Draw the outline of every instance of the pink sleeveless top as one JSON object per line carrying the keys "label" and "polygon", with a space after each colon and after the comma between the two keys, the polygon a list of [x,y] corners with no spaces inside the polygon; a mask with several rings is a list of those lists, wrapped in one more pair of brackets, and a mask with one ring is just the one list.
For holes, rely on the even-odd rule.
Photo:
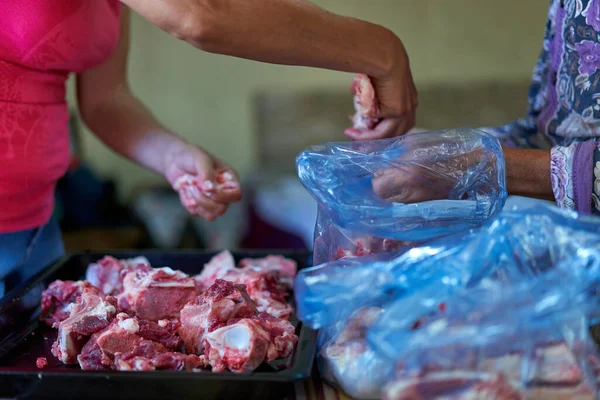
{"label": "pink sleeveless top", "polygon": [[70,72],[80,72],[99,65],[109,57],[118,45],[120,5],[119,0],[0,0],[0,233],[19,231],[44,225],[50,219],[54,204],[54,191],[57,180],[65,173],[69,162],[68,107],[66,101],[66,81]]}

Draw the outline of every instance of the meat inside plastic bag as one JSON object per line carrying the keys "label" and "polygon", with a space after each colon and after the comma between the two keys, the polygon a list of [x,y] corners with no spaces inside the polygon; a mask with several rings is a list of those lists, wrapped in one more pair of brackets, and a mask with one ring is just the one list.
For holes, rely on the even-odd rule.
{"label": "meat inside plastic bag", "polygon": [[[321,376],[330,382],[337,383],[342,387],[344,391],[354,398],[361,399],[377,399],[384,384],[394,377],[394,364],[376,352],[370,347],[366,340],[367,329],[375,322],[383,310],[378,307],[367,307],[356,312],[346,321],[340,322],[336,326],[323,329],[319,333],[318,338],[320,349],[317,361]],[[366,375],[365,371],[370,371]]]}
{"label": "meat inside plastic bag", "polygon": [[[385,393],[389,399],[455,399],[478,398],[587,399],[594,390],[587,379],[590,369],[597,368],[597,357],[586,329],[598,321],[598,294],[600,290],[600,222],[597,218],[581,216],[541,202],[513,202],[496,218],[479,228],[429,242],[425,245],[398,252],[343,259],[301,271],[295,281],[295,291],[300,319],[313,328],[321,328],[318,362],[324,377],[358,398],[377,398],[383,382],[399,359],[401,373]],[[379,316],[360,325],[361,313],[371,311]],[[361,369],[353,359],[374,367]],[[434,350],[416,351],[433,342]],[[349,332],[360,332],[350,340],[346,339]],[[463,343],[455,339],[460,332]]]}
{"label": "meat inside plastic bag", "polygon": [[315,236],[315,247],[328,249],[315,252],[315,265],[335,258],[339,248],[350,250],[345,243],[339,243],[335,232],[351,232],[345,235],[352,242],[364,236],[403,242],[419,242],[460,232],[480,225],[500,211],[506,198],[504,160],[499,141],[483,132],[471,129],[415,133],[398,138],[346,143],[330,143],[305,149],[297,158],[297,170],[302,183],[319,203],[319,214]]}
{"label": "meat inside plastic bag", "polygon": [[[416,329],[407,325],[403,329],[394,323],[387,324],[387,316],[396,317],[400,311],[415,314],[415,304],[408,302],[391,307],[368,334],[368,341],[378,353],[395,361],[397,365],[397,378],[385,387],[383,398],[391,400],[418,399],[467,399],[476,398],[489,399],[595,399],[598,392],[596,377],[598,358],[596,347],[590,337],[585,309],[586,297],[578,296],[578,284],[563,286],[564,278],[578,281],[576,277],[556,272],[542,278],[510,287],[500,285],[477,289],[454,296],[449,300],[447,306]],[[440,302],[440,298],[421,299],[422,304]]]}

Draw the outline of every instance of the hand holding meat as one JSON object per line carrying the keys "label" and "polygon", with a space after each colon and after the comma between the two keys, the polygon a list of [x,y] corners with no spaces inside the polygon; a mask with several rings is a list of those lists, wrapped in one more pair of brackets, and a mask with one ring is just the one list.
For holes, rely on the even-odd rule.
{"label": "hand holding meat", "polygon": [[200,216],[209,221],[214,220],[225,213],[230,205],[241,199],[241,187],[238,176],[232,168],[203,150],[187,144],[177,143],[165,155],[165,173],[167,179],[178,193],[182,203],[191,214]]}
{"label": "hand holding meat", "polygon": [[408,57],[401,44],[394,67],[386,77],[382,78],[371,77],[361,74],[357,75],[351,87],[351,91],[354,95],[354,102],[356,113],[352,118],[353,127],[346,130],[345,134],[355,140],[366,140],[395,137],[405,134],[415,125],[417,102],[417,92],[410,69]]}

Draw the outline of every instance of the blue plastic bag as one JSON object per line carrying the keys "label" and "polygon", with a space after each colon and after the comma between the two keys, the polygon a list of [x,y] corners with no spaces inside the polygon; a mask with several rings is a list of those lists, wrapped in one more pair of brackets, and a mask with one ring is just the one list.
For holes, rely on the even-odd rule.
{"label": "blue plastic bag", "polygon": [[[540,331],[529,334],[534,342],[546,335],[548,342],[556,332],[555,340],[563,341],[570,337],[579,337],[580,346],[589,346],[588,339],[581,331],[569,333],[562,328],[564,315],[576,315],[573,325],[585,330],[598,319],[600,284],[600,219],[561,210],[545,202],[527,200],[513,202],[496,218],[479,228],[432,241],[427,244],[398,253],[373,255],[336,261],[301,271],[295,281],[295,292],[299,318],[313,328],[320,328],[318,363],[326,378],[359,398],[377,398],[382,381],[389,377],[397,359],[401,358],[407,348],[418,348],[415,334],[421,327],[444,323],[442,316],[448,315],[470,328],[469,335],[479,337],[483,329],[500,329],[508,343],[516,341],[516,335],[527,334],[533,325]],[[339,338],[356,322],[356,316],[375,308],[379,310],[377,319],[370,321],[359,336],[349,343]],[[498,376],[465,370],[473,385],[486,385]],[[349,355],[375,367],[378,372],[361,376],[361,370]],[[462,367],[458,356],[452,360],[452,373]],[[416,383],[402,376],[402,388]],[[436,340],[443,344],[443,331]],[[440,380],[441,376],[430,376],[426,379]],[[499,342],[489,348],[502,349]],[[423,343],[434,339],[427,337]]]}
{"label": "blue plastic bag", "polygon": [[[448,235],[479,226],[501,210],[506,199],[504,159],[498,139],[476,129],[463,129],[418,133],[397,138],[360,142],[332,143],[308,148],[297,157],[297,168],[300,179],[319,204],[319,213],[315,233],[315,264],[334,260],[341,249],[348,250],[351,255],[362,255],[352,245],[358,248],[357,240],[369,241],[374,238],[377,245],[386,248],[384,241],[418,242]],[[402,246],[392,242],[392,252]],[[377,253],[369,247],[363,254]],[[428,193],[421,193],[425,187]]]}
{"label": "blue plastic bag", "polygon": [[319,351],[317,355],[317,364],[322,378],[339,387],[352,397],[358,399],[378,399],[382,387],[395,376],[394,363],[373,350],[368,344],[366,338],[366,333],[368,329],[377,319],[384,310],[378,307],[365,307],[354,313],[347,319],[319,331],[318,338]]}
{"label": "blue plastic bag", "polygon": [[[408,321],[401,327],[387,318],[398,318],[401,312],[415,313],[415,302],[405,302],[389,308],[367,335],[372,351],[390,359],[396,366],[397,377],[384,390],[384,399],[427,399],[468,398],[476,394],[481,398],[540,399],[560,398],[579,399],[596,399],[598,392],[596,373],[599,366],[596,348],[589,335],[585,297],[577,296],[578,284],[565,285],[563,280],[571,278],[576,282],[578,278],[560,271],[554,271],[542,277],[507,287],[502,285],[476,288],[451,297],[443,310],[431,310],[422,296],[420,311],[428,313],[429,318],[416,328]],[[435,303],[441,299],[429,299]]]}
{"label": "blue plastic bag", "polygon": [[440,285],[452,288],[464,287],[471,279],[472,269],[466,264],[446,262],[443,260],[456,258],[474,234],[471,230],[461,234],[439,240],[429,245],[413,248],[401,253],[384,253],[361,257],[342,259],[300,271],[295,279],[294,290],[298,318],[313,329],[317,329],[331,325],[345,319],[361,307],[378,306],[394,300],[418,292],[431,285]]}
{"label": "blue plastic bag", "polygon": [[580,277],[589,284],[588,291],[596,290],[600,268],[600,219],[562,210],[539,201],[536,207],[509,209],[483,227],[432,241],[425,245],[409,249],[401,253],[387,253],[335,261],[301,271],[295,280],[295,293],[299,318],[314,329],[330,325],[346,318],[361,307],[380,305],[391,300],[401,299],[413,293],[417,293],[432,285],[440,291],[442,286],[459,289],[469,289],[486,282],[493,281],[509,285],[533,278],[553,269],[560,269]]}

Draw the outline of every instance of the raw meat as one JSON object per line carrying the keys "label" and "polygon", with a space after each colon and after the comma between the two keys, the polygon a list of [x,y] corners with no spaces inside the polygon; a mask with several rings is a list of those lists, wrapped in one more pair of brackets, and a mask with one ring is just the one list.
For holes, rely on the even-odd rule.
{"label": "raw meat", "polygon": [[358,74],[355,78],[351,86],[351,91],[354,95],[354,105],[356,112],[354,116],[351,119],[353,123],[353,128],[359,130],[372,129],[379,123],[380,119],[373,117],[379,113],[379,105],[375,95],[375,91],[372,85],[370,78],[366,75],[362,74]]}
{"label": "raw meat", "polygon": [[527,398],[520,393],[515,384],[510,382],[502,375],[489,375],[458,371],[449,373],[433,373],[426,377],[418,377],[411,379],[399,380],[390,384],[383,390],[383,400],[502,400],[523,400]]}
{"label": "raw meat", "polygon": [[[289,317],[292,310],[286,299],[291,289],[297,268],[295,262],[279,256],[242,260],[238,269],[230,252],[222,252],[209,262],[202,274],[194,278],[167,267],[154,269],[144,257],[127,260],[108,256],[88,266],[85,277],[91,281],[57,281],[52,283],[44,293],[42,302],[43,320],[59,330],[58,337],[52,348],[53,354],[65,364],[79,363],[82,370],[104,370],[137,371],[166,370],[189,371],[210,367],[216,372],[228,369],[235,372],[251,372],[262,363],[289,357],[298,343],[295,328],[290,322],[277,316]],[[40,358],[36,363],[40,369],[45,367],[47,362]]]}
{"label": "raw meat", "polygon": [[[583,378],[576,359],[574,355],[566,343],[553,343],[536,347],[527,363],[530,367],[526,378],[528,383],[540,385],[557,385],[572,386],[581,383]],[[521,369],[524,362],[522,353],[516,353],[485,359],[480,362],[478,369],[485,372],[490,373],[503,372],[509,379],[520,380],[522,375]]]}
{"label": "raw meat", "polygon": [[157,343],[172,351],[179,350],[182,346],[183,342],[177,333],[178,325],[174,322],[166,320],[161,320],[156,323],[144,320],[138,320],[139,331],[136,333],[143,338]]}
{"label": "raw meat", "polygon": [[47,289],[42,294],[41,304],[42,304],[41,318],[48,326],[52,326],[63,321],[69,317],[71,304],[77,301],[77,297],[81,296],[83,290],[87,288],[100,294],[100,291],[93,287],[89,282],[83,281],[64,281],[58,280],[51,283]]}
{"label": "raw meat", "polygon": [[149,261],[144,257],[138,257],[131,259],[118,260],[110,256],[106,256],[98,262],[89,265],[86,272],[86,280],[99,289],[105,294],[115,296],[120,293],[122,289],[123,271],[135,267],[150,267]]}
{"label": "raw meat", "polygon": [[169,352],[167,348],[155,342],[148,340],[143,340],[129,352],[125,353],[116,353],[114,362],[116,370],[125,371],[145,371],[162,370],[189,371],[208,366],[204,358],[194,355],[188,355],[176,352]]}
{"label": "raw meat", "polygon": [[80,366],[84,370],[99,370],[112,368],[115,353],[126,353],[133,350],[134,346],[142,342],[142,338],[138,335],[139,329],[139,324],[137,318],[131,317],[124,313],[120,313],[111,324],[101,331],[94,334],[85,345],[77,358]]}
{"label": "raw meat", "polygon": [[244,285],[235,285],[230,282],[218,279],[207,291],[194,302],[187,305],[181,312],[181,327],[179,331],[185,343],[188,353],[205,354],[214,371],[218,372],[227,369],[236,372],[246,372],[255,368],[263,362],[288,357],[293,351],[298,341],[294,327],[289,321],[277,318],[264,312],[259,312],[245,291]]}
{"label": "raw meat", "polygon": [[66,364],[73,364],[77,362],[77,356],[82,348],[87,338],[108,326],[113,319],[117,311],[117,303],[115,298],[110,296],[102,297],[95,288],[90,289],[86,287],[76,302],[70,306],[70,317],[58,324],[58,337],[52,348],[53,355]]}
{"label": "raw meat", "polygon": [[48,362],[47,358],[43,357],[38,357],[36,361],[36,367],[40,369],[41,369],[45,368],[48,364]]}
{"label": "raw meat", "polygon": [[270,336],[257,320],[248,318],[244,318],[206,334],[203,339],[203,344],[205,348],[205,353],[213,372],[221,372],[227,369],[237,373],[250,372],[257,368],[265,359],[268,349]]}
{"label": "raw meat", "polygon": [[266,356],[266,361],[268,362],[289,357],[293,352],[298,342],[298,338],[295,333],[295,328],[288,320],[277,318],[265,312],[262,312],[252,318],[258,321],[263,328],[269,335],[269,343]]}
{"label": "raw meat", "polygon": [[248,258],[240,260],[239,267],[245,269],[253,269],[257,271],[277,271],[280,278],[280,282],[286,285],[288,289],[292,290],[294,279],[297,273],[297,263],[294,261],[281,256],[270,255],[264,258],[260,258],[252,259]]}
{"label": "raw meat", "polygon": [[215,177],[215,182],[208,180],[202,180],[200,177],[187,174],[182,175],[174,182],[173,187],[178,193],[181,201],[188,211],[195,213],[202,208],[201,201],[202,197],[211,197],[218,192],[239,190],[239,186],[233,175],[230,171],[218,171]]}
{"label": "raw meat", "polygon": [[229,320],[233,318],[241,318],[254,315],[256,314],[255,306],[249,302],[244,298],[245,288],[227,281],[217,279],[215,283],[206,291],[194,301],[185,306],[181,311],[180,316],[181,327],[179,329],[179,333],[185,344],[187,352],[199,355],[203,353],[203,341],[204,335],[222,326],[226,325]]}
{"label": "raw meat", "polygon": [[276,318],[266,313],[260,313],[250,318],[234,319],[229,320],[226,326],[217,329],[205,335],[203,339],[203,345],[207,359],[214,372],[220,372],[226,369],[238,373],[254,371],[261,363],[285,358],[291,355],[297,344],[299,338],[294,334],[295,330],[289,321]]}
{"label": "raw meat", "polygon": [[189,302],[197,297],[196,285],[193,279],[180,271],[175,271],[170,268],[139,268],[135,267],[126,271],[123,278],[123,291],[118,297],[120,310],[133,313],[141,319],[145,319],[153,321],[178,317],[181,309]]}
{"label": "raw meat", "polygon": [[386,386],[383,392],[383,400],[472,400],[470,399],[493,400],[594,400],[595,396],[590,388],[584,385],[538,385],[521,388],[518,380],[512,380],[501,374],[489,374],[466,371],[455,371],[451,372],[433,372],[424,377],[417,377],[397,380]]}
{"label": "raw meat", "polygon": [[112,368],[116,353],[126,354],[134,350],[136,345],[140,344],[144,340],[154,343],[155,347],[162,349],[165,353],[180,350],[182,341],[173,330],[170,322],[164,321],[160,324],[149,321],[141,320],[136,317],[131,317],[124,313],[120,313],[108,327],[92,336],[82,350],[78,360],[82,370],[98,370]]}
{"label": "raw meat", "polygon": [[218,254],[206,265],[202,273],[194,278],[200,291],[212,285],[217,279],[223,279],[238,284],[245,285],[249,296],[256,304],[259,311],[263,311],[279,318],[289,318],[293,311],[292,307],[285,300],[289,294],[288,290],[291,286],[298,267],[294,261],[280,257],[273,256],[251,261],[247,259],[240,262],[241,268],[236,268],[234,259],[230,253],[226,251]]}
{"label": "raw meat", "polygon": [[336,252],[333,260],[352,257],[359,257],[366,256],[378,253],[399,251],[405,243],[389,239],[384,239],[372,237],[367,237],[365,238],[355,239],[354,244],[351,249],[339,247]]}
{"label": "raw meat", "polygon": [[214,284],[216,280],[224,278],[230,271],[235,269],[235,261],[232,255],[229,251],[222,251],[213,257],[204,267],[201,274],[195,276],[194,279],[198,287],[198,291],[204,291]]}
{"label": "raw meat", "polygon": [[[382,358],[368,345],[366,338],[367,329],[378,319],[383,310],[377,306],[360,310],[348,320],[346,326],[331,343],[321,349],[322,370],[325,376],[329,375],[336,381],[340,383],[351,396],[359,399],[372,398],[379,398],[381,388],[389,379],[394,377],[394,369],[390,361]],[[364,373],[365,369],[370,371],[369,375]]]}

